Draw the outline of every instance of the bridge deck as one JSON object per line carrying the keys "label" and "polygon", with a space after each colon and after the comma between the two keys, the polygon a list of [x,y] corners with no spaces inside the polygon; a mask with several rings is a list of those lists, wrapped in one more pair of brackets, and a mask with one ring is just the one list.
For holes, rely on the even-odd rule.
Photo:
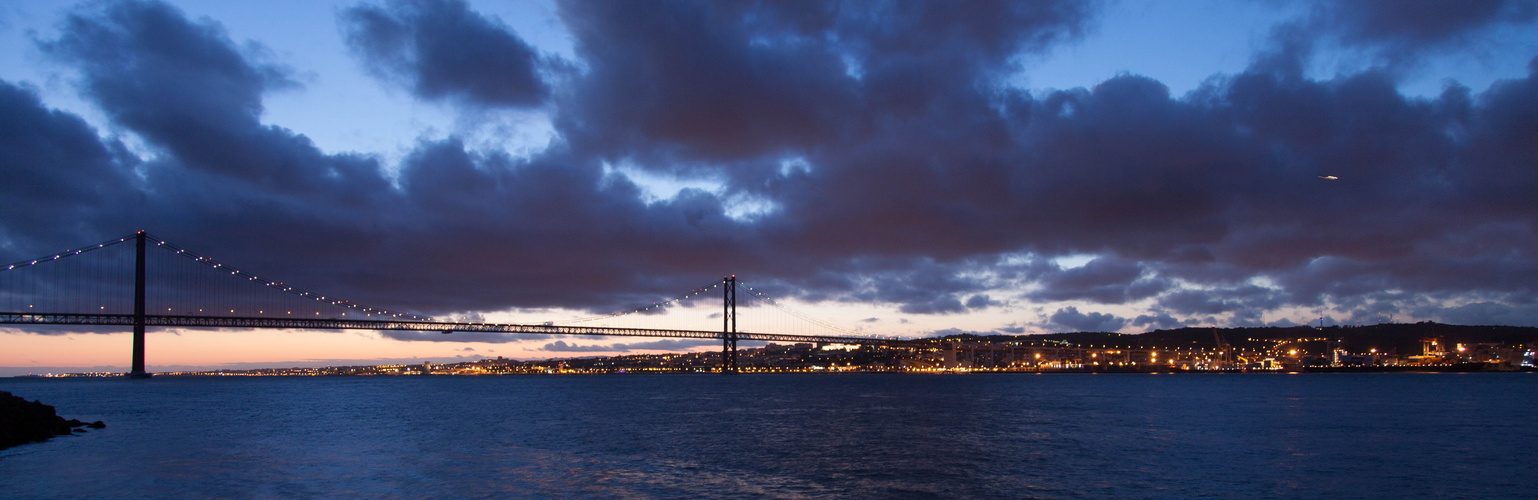
{"label": "bridge deck", "polygon": [[[213,328],[313,329],[351,329],[456,332],[486,332],[516,334],[585,335],[711,339],[723,339],[724,332],[674,329],[652,329],[488,323],[329,319],[144,315],[146,326]],[[71,325],[130,326],[134,324],[134,314],[97,314],[0,312],[0,324]],[[737,332],[737,340],[855,344],[864,345],[890,345],[907,341],[869,337],[824,336]]]}

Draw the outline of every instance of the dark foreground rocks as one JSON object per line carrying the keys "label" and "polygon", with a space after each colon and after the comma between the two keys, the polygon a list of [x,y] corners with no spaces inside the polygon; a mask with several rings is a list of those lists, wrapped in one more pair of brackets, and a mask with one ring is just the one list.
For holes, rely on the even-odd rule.
{"label": "dark foreground rocks", "polygon": [[68,435],[74,432],[85,432],[79,427],[88,427],[96,429],[104,428],[105,424],[99,421],[88,424],[74,419],[66,420],[58,416],[54,408],[36,401],[29,402],[8,392],[0,391],[0,449],[28,443],[44,441],[58,435]]}

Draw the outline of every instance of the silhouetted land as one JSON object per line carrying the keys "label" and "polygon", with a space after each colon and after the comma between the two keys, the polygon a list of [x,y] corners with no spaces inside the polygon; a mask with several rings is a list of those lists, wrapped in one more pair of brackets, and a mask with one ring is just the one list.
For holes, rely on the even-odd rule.
{"label": "silhouetted land", "polygon": [[85,432],[81,427],[104,428],[105,424],[99,421],[88,424],[74,419],[66,420],[56,414],[55,408],[37,401],[29,402],[8,392],[0,391],[0,449],[7,448],[28,443],[45,441],[55,436],[72,434],[74,432]]}

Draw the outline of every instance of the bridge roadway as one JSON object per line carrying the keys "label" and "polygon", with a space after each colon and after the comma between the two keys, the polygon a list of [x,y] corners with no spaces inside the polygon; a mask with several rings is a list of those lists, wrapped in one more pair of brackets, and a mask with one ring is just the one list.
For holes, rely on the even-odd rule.
{"label": "bridge roadway", "polygon": [[[349,329],[454,332],[484,332],[518,334],[585,335],[710,339],[722,339],[725,333],[718,331],[622,328],[580,326],[380,320],[321,319],[157,315],[144,315],[144,324],[148,326],[214,328],[313,329]],[[135,324],[135,314],[97,314],[0,312],[0,324],[131,326]],[[867,345],[896,345],[912,341],[876,338],[736,332],[736,339],[781,342],[835,343]]]}

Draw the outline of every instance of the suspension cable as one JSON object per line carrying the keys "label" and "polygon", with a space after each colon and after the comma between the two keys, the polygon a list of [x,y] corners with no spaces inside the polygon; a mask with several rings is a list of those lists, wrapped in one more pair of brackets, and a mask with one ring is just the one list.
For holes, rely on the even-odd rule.
{"label": "suspension cable", "polygon": [[85,247],[78,249],[66,250],[58,254],[42,257],[35,259],[28,259],[7,265],[4,269],[0,269],[0,272],[12,270],[35,265],[81,254],[125,242],[133,238],[133,234],[126,237],[108,240],[94,246]]}
{"label": "suspension cable", "polygon": [[743,282],[739,279],[738,284],[747,288],[750,292],[750,296],[770,305],[780,310],[797,318],[820,327],[825,328],[851,336],[863,336],[858,332],[835,325],[789,307],[780,303],[762,292]]}
{"label": "suspension cable", "polygon": [[664,301],[656,302],[647,306],[605,314],[560,321],[552,321],[551,324],[568,325],[601,320],[643,312],[658,307],[667,307],[674,303],[700,294],[721,286],[719,281],[710,285],[694,289]]}
{"label": "suspension cable", "polygon": [[233,276],[241,277],[266,287],[270,287],[283,292],[339,307],[343,307],[365,312],[371,315],[376,314],[421,321],[431,321],[432,318],[409,313],[399,313],[386,310],[362,306],[351,301],[316,294],[278,282],[262,278],[250,273],[229,267],[210,258],[201,256],[146,233],[147,240],[170,250],[174,253],[222,272],[227,272]]}

